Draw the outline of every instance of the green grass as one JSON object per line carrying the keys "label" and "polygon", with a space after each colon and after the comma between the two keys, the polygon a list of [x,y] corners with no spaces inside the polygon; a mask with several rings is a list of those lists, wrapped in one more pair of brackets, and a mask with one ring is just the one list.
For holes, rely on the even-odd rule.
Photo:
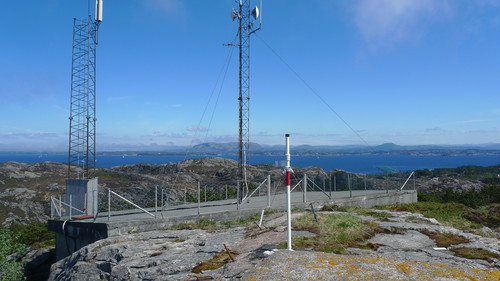
{"label": "green grass", "polygon": [[[317,236],[311,237],[293,237],[292,242],[294,249],[311,249],[318,251],[346,254],[346,248],[350,247],[365,248],[374,248],[375,246],[365,241],[377,231],[376,225],[365,221],[355,216],[347,214],[318,214],[318,223],[315,222],[312,214],[308,213],[292,221],[292,228],[295,230],[305,230],[317,234]],[[277,247],[285,248],[286,244],[282,243]]]}
{"label": "green grass", "polygon": [[[210,219],[201,219],[195,222],[184,222],[173,226],[170,228],[176,230],[185,229],[196,229],[211,230],[224,229],[238,226],[247,225],[254,222],[258,221],[260,218],[260,212],[248,217],[241,218],[234,220],[217,221]],[[265,217],[276,213],[276,211],[270,211],[265,213]]]}
{"label": "green grass", "polygon": [[369,216],[383,220],[388,220],[392,215],[388,213],[384,212],[377,212],[371,209],[359,207],[357,206],[340,206],[332,204],[333,205],[327,205],[323,206],[322,211],[338,211],[343,212],[356,213],[362,215]]}
{"label": "green grass", "polygon": [[201,219],[193,223],[189,222],[185,222],[172,226],[171,229],[176,230],[186,230],[184,229],[190,230],[197,229],[210,230],[214,230],[220,228],[219,226],[218,228],[217,222],[211,219]]}
{"label": "green grass", "polygon": [[454,203],[423,202],[416,202],[418,203],[400,204],[388,205],[380,206],[376,206],[377,209],[382,209],[398,211],[405,211],[415,213],[419,213],[429,218],[434,218],[443,224],[461,229],[476,229],[482,227],[481,224],[471,221],[463,217],[464,213],[472,209],[462,204]]}

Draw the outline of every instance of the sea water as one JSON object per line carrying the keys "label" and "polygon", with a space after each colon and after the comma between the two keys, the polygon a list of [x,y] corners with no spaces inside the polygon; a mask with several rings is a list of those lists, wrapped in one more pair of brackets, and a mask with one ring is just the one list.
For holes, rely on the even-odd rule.
{"label": "sea water", "polygon": [[[350,172],[370,174],[377,174],[389,171],[407,171],[424,169],[447,168],[451,168],[468,165],[489,166],[500,164],[500,155],[473,155],[451,156],[438,156],[399,154],[393,154],[387,155],[351,155],[329,156],[292,156],[291,163],[293,167],[302,168],[312,166],[316,166],[328,171],[335,169],[342,169]],[[99,155],[96,157],[97,167],[106,168],[116,166],[142,163],[163,164],[182,161],[188,159],[198,158],[206,156],[159,156],[149,155],[145,156],[109,155]],[[37,163],[47,161],[51,161],[63,163],[68,163],[68,156],[65,154],[0,154],[0,162],[13,161],[27,163]],[[249,165],[262,164],[270,164],[274,165],[278,164],[284,160],[284,156],[271,156],[249,155],[248,160]],[[219,156],[230,159],[237,161],[237,156]]]}

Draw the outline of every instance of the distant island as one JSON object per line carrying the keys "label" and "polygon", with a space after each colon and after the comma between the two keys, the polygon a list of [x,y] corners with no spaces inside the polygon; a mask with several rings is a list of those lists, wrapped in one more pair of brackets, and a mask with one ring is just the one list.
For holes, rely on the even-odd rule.
{"label": "distant island", "polygon": [[[330,156],[339,155],[396,154],[421,155],[443,155],[447,156],[464,155],[500,154],[500,143],[483,144],[475,145],[417,145],[405,146],[392,143],[386,143],[375,146],[349,145],[320,145],[316,146],[312,145],[304,145],[292,146],[292,154],[299,156]],[[135,151],[114,151],[100,152],[99,155],[131,155],[150,156],[157,155],[161,156],[170,155],[201,155],[210,156],[233,155],[238,155],[238,143],[234,142],[228,143],[204,143],[189,147],[185,146],[167,147],[161,150]],[[282,155],[285,149],[284,145],[267,145],[255,143],[250,143],[250,153],[253,155]]]}
{"label": "distant island", "polygon": [[[491,155],[500,154],[500,143],[453,145],[399,145],[392,143],[386,143],[374,146],[354,145],[303,145],[291,146],[292,154],[296,156],[326,156],[349,155],[379,155],[388,154],[395,155],[399,154],[423,156],[423,155],[436,156]],[[107,146],[98,151],[97,155],[114,156],[226,156],[234,156],[238,155],[238,142],[229,142],[227,143],[204,143],[192,146],[158,145],[153,147],[149,146],[121,147],[111,148]],[[285,149],[285,145],[271,145],[252,143],[250,145],[250,154],[255,155],[274,156],[283,155]],[[44,154],[67,154],[67,151],[0,151],[0,154],[8,155],[11,154],[21,155]]]}

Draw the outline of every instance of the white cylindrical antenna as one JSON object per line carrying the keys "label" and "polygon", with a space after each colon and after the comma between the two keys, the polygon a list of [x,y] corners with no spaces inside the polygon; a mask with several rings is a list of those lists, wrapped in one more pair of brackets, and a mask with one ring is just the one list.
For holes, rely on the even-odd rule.
{"label": "white cylindrical antenna", "polygon": [[95,20],[99,22],[102,22],[103,3],[103,0],[96,0],[95,5]]}
{"label": "white cylindrical antenna", "polygon": [[287,240],[288,250],[292,252],[292,243],[291,222],[291,193],[290,189],[291,181],[290,152],[290,144],[289,139],[290,135],[289,134],[285,134],[286,144],[286,155],[285,153],[286,161],[285,171],[286,175],[286,181],[287,203]]}

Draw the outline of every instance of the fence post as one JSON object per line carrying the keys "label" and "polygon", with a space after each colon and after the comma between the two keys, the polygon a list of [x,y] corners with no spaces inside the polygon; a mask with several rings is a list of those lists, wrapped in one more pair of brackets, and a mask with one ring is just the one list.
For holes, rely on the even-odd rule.
{"label": "fence post", "polygon": [[352,191],[351,187],[350,174],[348,174],[348,186],[349,190],[350,198],[352,198]]}
{"label": "fence post", "polygon": [[366,175],[366,173],[364,176],[364,187],[366,191],[367,189]]}
{"label": "fence post", "polygon": [[198,215],[200,215],[200,199],[201,201],[200,197],[201,193],[200,195],[201,191],[200,192],[201,186],[199,180],[198,182]]}
{"label": "fence post", "polygon": [[[155,186],[155,218],[157,218],[157,206],[158,208],[157,200],[157,196],[158,198],[157,193],[157,186]],[[163,189],[162,190],[163,192]]]}
{"label": "fence post", "polygon": [[417,173],[413,172],[413,190],[416,190],[416,174]]}
{"label": "fence post", "polygon": [[240,205],[240,180],[237,180],[237,209],[238,211],[240,207],[239,203]]}
{"label": "fence post", "polygon": [[187,201],[187,189],[188,188],[184,187],[184,202],[186,205]]}
{"label": "fence post", "polygon": [[270,207],[271,207],[271,177],[269,174],[267,177],[267,206]]}
{"label": "fence post", "polygon": [[334,174],[334,181],[333,179],[334,185],[334,192],[338,191],[337,190],[336,181],[336,177]]}
{"label": "fence post", "polygon": [[207,202],[207,185],[205,185],[204,188],[204,202]]}
{"label": "fence post", "polygon": [[303,183],[303,201],[304,203],[307,202],[307,185],[308,183],[307,174],[304,174]]}
{"label": "fence post", "polygon": [[161,206],[163,210],[164,206],[164,198],[163,193],[164,195],[163,189],[162,187],[161,192]]}
{"label": "fence post", "polygon": [[54,214],[53,208],[54,210],[53,204],[54,206],[53,198],[51,195],[50,200],[50,205],[51,215],[51,219],[55,218],[54,217],[54,215],[53,212]]}
{"label": "fence post", "polygon": [[71,220],[72,214],[72,194],[70,194],[69,197],[69,217]]}
{"label": "fence post", "polygon": [[83,211],[85,211],[85,215],[88,215],[88,209],[87,202],[88,204],[87,197],[87,193],[85,193],[84,198],[84,207]]}
{"label": "fence post", "polygon": [[331,200],[332,196],[332,178],[330,174],[329,181],[329,197]]}
{"label": "fence post", "polygon": [[110,221],[110,210],[111,212],[110,208],[111,209],[110,205],[111,201],[111,190],[112,189],[108,188],[108,221]]}
{"label": "fence post", "polygon": [[61,202],[62,199],[60,194],[59,197],[59,210],[62,218],[62,200]]}
{"label": "fence post", "polygon": [[225,198],[227,201],[228,197],[228,186],[226,183],[225,188]]}

